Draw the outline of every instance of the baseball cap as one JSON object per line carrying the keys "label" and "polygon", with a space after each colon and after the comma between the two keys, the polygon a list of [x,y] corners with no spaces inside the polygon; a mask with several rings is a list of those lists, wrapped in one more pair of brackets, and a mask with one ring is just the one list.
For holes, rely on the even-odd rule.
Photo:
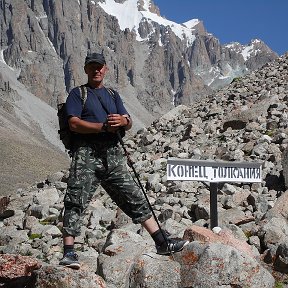
{"label": "baseball cap", "polygon": [[98,63],[103,65],[106,64],[105,58],[104,58],[103,54],[97,53],[90,53],[89,55],[88,53],[85,59],[85,65],[89,64],[90,63]]}

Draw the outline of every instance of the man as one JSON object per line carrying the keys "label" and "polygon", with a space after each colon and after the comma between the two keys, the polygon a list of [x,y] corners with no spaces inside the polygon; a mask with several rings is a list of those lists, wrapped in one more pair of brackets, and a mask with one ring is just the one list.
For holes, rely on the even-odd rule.
{"label": "man", "polygon": [[140,223],[149,233],[155,242],[157,253],[165,255],[182,250],[189,241],[168,239],[162,229],[161,231],[152,215],[149,206],[142,192],[134,182],[128,170],[119,142],[117,132],[131,129],[132,121],[118,93],[105,88],[103,82],[105,75],[108,70],[104,56],[98,53],[87,54],[85,61],[84,70],[88,77],[87,90],[87,97],[84,106],[79,87],[72,89],[66,101],[66,109],[70,130],[74,132],[74,147],[67,190],[64,200],[63,236],[64,248],[64,255],[59,264],[76,269],[80,268],[77,255],[74,251],[74,238],[80,234],[80,221],[83,211],[88,205],[97,187],[101,184],[115,203],[136,223]]}

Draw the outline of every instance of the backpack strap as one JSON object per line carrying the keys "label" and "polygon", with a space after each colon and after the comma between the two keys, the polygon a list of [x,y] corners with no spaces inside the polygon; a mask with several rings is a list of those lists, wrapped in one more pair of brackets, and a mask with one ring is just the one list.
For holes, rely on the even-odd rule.
{"label": "backpack strap", "polygon": [[[86,104],[87,96],[87,89],[86,85],[81,85],[80,87],[79,85],[81,99],[82,101],[82,108],[84,108],[85,102]],[[111,88],[106,88],[106,87],[104,88],[108,91],[109,95],[113,98],[114,102],[116,99],[115,93],[117,92]]]}
{"label": "backpack strap", "polygon": [[[80,91],[80,95],[82,102],[82,108],[84,108],[87,98],[87,92],[88,90],[86,85],[82,85],[80,86],[79,87]],[[117,92],[111,88],[106,88],[105,86],[106,91],[107,91],[114,101],[116,101],[116,97],[115,93]],[[96,93],[97,96],[100,102],[107,114],[109,114],[109,112],[105,105],[104,104],[102,100],[101,96]]]}
{"label": "backpack strap", "polygon": [[79,85],[81,99],[82,101],[82,109],[84,108],[87,98],[87,87],[85,85],[81,85],[80,87]]}
{"label": "backpack strap", "polygon": [[115,90],[114,90],[111,88],[106,88],[105,86],[105,88],[113,99],[115,102],[116,99],[116,97],[115,92],[116,94]]}

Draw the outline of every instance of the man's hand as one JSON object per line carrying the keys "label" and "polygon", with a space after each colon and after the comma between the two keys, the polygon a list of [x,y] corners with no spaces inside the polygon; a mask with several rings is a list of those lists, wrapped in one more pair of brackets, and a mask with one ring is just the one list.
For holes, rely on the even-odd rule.
{"label": "man's hand", "polygon": [[113,133],[118,131],[119,129],[119,128],[123,127],[126,129],[124,130],[129,130],[132,126],[132,122],[129,116],[129,115],[111,114],[109,114],[107,118],[107,126],[108,124],[107,130],[108,132],[112,132]]}
{"label": "man's hand", "polygon": [[111,114],[107,116],[109,117],[108,118],[107,120],[108,126],[113,127],[119,127],[117,128],[124,126],[126,126],[128,123],[127,119],[123,115],[117,114]]}

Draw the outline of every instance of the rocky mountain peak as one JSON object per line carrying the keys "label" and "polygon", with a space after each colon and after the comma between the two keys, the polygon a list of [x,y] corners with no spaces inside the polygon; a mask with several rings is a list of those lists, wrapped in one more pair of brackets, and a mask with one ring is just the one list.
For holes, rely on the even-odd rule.
{"label": "rocky mountain peak", "polygon": [[159,16],[160,16],[160,11],[158,7],[156,6],[152,0],[138,0],[137,5],[138,3],[138,10],[141,11],[148,11]]}

